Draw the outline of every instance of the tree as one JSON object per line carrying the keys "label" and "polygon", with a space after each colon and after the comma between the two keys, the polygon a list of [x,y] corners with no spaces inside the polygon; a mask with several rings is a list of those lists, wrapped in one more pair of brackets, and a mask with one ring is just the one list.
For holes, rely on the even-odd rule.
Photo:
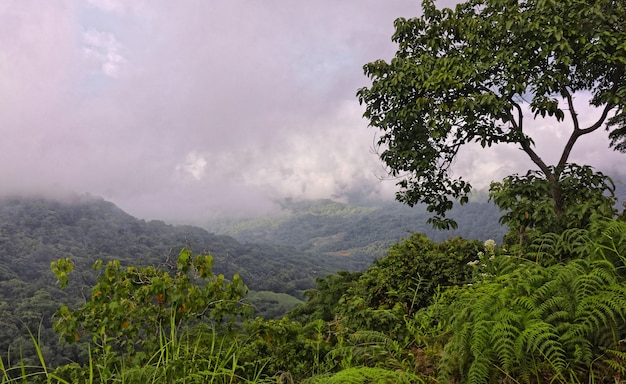
{"label": "tree", "polygon": [[361,277],[362,273],[358,272],[339,271],[337,274],[329,275],[324,278],[320,277],[316,278],[316,289],[311,289],[304,292],[304,296],[308,299],[306,303],[295,308],[289,313],[289,318],[304,322],[310,322],[314,320],[332,321],[337,313],[337,307],[342,297],[355,283]]}
{"label": "tree", "polygon": [[505,213],[500,219],[500,223],[509,225],[510,233],[505,239],[511,244],[517,239],[520,246],[528,244],[532,237],[533,233],[529,233],[528,228],[536,234],[559,233],[572,228],[587,228],[592,222],[593,215],[599,215],[605,217],[612,217],[616,215],[614,191],[615,187],[611,179],[599,172],[595,172],[588,166],[579,166],[575,164],[568,164],[560,171],[558,181],[563,206],[560,214],[555,214],[556,208],[552,196],[550,183],[537,171],[530,171],[524,176],[514,175],[508,176],[501,182],[493,182],[490,187],[490,197]]}
{"label": "tree", "polygon": [[[454,177],[450,169],[461,147],[475,141],[484,147],[502,143],[516,144],[525,152],[548,183],[557,216],[564,212],[565,204],[560,185],[560,174],[566,166],[573,147],[580,138],[604,127],[609,131],[610,147],[626,153],[626,78],[624,71],[626,60],[626,3],[622,0],[601,0],[590,2],[583,0],[558,1],[554,0],[470,0],[451,9],[436,9],[433,0],[423,0],[423,17],[396,20],[393,38],[399,47],[395,57],[389,63],[380,60],[364,65],[364,71],[372,80],[372,87],[360,89],[357,94],[361,103],[366,105],[365,116],[372,126],[383,131],[378,140],[381,159],[386,165],[391,176],[399,178],[397,199],[410,205],[423,202],[435,216],[428,221],[441,228],[456,227],[454,221],[444,217],[456,198],[462,204],[468,201],[471,184],[460,177]],[[569,137],[556,164],[550,165],[535,150],[533,138],[528,134],[527,118],[536,119],[540,117],[556,124],[569,124]],[[586,126],[582,125],[575,100],[584,98],[599,111],[597,120]]]}
{"label": "tree", "polygon": [[480,241],[468,241],[457,237],[441,243],[435,243],[422,234],[413,234],[410,238],[391,246],[387,256],[377,260],[348,288],[347,293],[340,301],[337,311],[344,320],[346,326],[354,330],[376,330],[392,336],[396,336],[405,332],[401,319],[412,316],[420,309],[429,305],[438,290],[471,283],[473,271],[468,263],[474,260],[482,248]]}

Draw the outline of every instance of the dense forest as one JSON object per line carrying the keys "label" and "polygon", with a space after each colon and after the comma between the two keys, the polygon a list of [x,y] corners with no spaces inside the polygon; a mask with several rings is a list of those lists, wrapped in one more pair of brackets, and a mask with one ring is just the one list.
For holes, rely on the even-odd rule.
{"label": "dense forest", "polygon": [[[227,276],[240,275],[250,291],[245,299],[254,306],[256,315],[268,319],[281,317],[304,299],[303,292],[315,288],[315,279],[340,271],[362,271],[376,258],[383,256],[390,244],[408,236],[411,223],[423,222],[423,214],[408,215],[406,210],[394,220],[394,211],[383,208],[360,208],[329,201],[306,202],[306,213],[299,212],[287,226],[292,232],[287,234],[291,241],[269,241],[265,238],[244,238],[244,244],[229,236],[213,234],[198,227],[169,225],[161,221],[143,221],[130,216],[111,203],[91,196],[77,196],[71,200],[59,201],[37,198],[4,198],[0,200],[0,310],[2,314],[0,357],[11,351],[33,357],[35,352],[25,329],[40,330],[43,348],[50,364],[55,365],[70,357],[56,341],[58,337],[51,330],[53,314],[63,305],[76,305],[88,295],[97,275],[90,268],[96,260],[109,261],[118,260],[125,266],[162,266],[176,258],[181,249],[187,248],[197,253],[211,254],[215,273]],[[80,276],[79,283],[60,291],[50,270],[50,262],[70,258]],[[319,243],[322,237],[339,239],[333,243]]]}
{"label": "dense forest", "polygon": [[442,241],[452,237],[462,237],[468,239],[483,239],[492,238],[500,241],[506,233],[506,227],[498,223],[500,212],[496,205],[488,202],[486,198],[477,193],[474,201],[454,209],[451,214],[459,224],[458,229],[446,231],[436,230],[426,222],[430,214],[422,207],[408,207],[397,202],[381,201],[360,201],[361,205],[346,204],[330,200],[307,200],[299,201],[288,199],[280,202],[282,210],[277,214],[259,218],[244,219],[214,220],[205,224],[206,228],[213,232],[228,235],[243,243],[274,244],[290,246],[306,252],[354,257],[366,263],[355,265],[362,270],[372,261],[385,255],[390,245],[398,242],[414,233],[423,233],[433,240]]}
{"label": "dense forest", "polygon": [[[356,92],[370,126],[379,130],[375,149],[398,188],[396,198],[416,210],[322,201],[284,201],[283,215],[269,219],[208,223],[220,236],[201,228],[138,220],[103,199],[83,196],[63,201],[16,197],[0,199],[0,383],[468,383],[473,384],[626,383],[626,209],[622,208],[623,191],[610,177],[589,165],[575,163],[569,158],[576,143],[604,127],[611,148],[626,153],[626,8],[616,0],[523,1],[469,0],[451,9],[438,9],[431,0],[423,0],[421,17],[396,19],[393,40],[399,47],[392,61],[376,60],[363,67],[372,84]],[[524,174],[514,174],[490,183],[488,202],[471,202],[472,184],[452,170],[461,147],[477,143],[484,147],[515,144],[533,166]],[[540,154],[535,144],[543,138],[525,124],[537,120],[570,136],[558,153]],[[456,230],[433,238],[420,223],[425,221],[438,229]],[[579,97],[587,99],[592,122],[583,121]]]}
{"label": "dense forest", "polygon": [[[455,382],[454,377],[498,378],[517,377],[532,382],[579,382],[592,370],[596,383],[624,375],[625,300],[626,220],[595,218],[587,229],[574,228],[561,234],[537,233],[524,247],[496,242],[451,238],[439,243],[418,232],[389,247],[386,254],[361,271],[337,271],[316,276],[313,290],[303,286],[305,302],[271,290],[261,278],[248,285],[243,273],[262,272],[262,264],[271,260],[278,247],[254,246],[263,251],[251,255],[250,244],[242,245],[227,236],[212,235],[205,230],[134,219],[106,201],[85,196],[69,203],[37,199],[6,199],[2,201],[2,278],[1,285],[3,381],[32,374],[32,382],[179,382],[260,382],[442,382]],[[282,283],[289,285],[301,266],[317,265],[306,252],[295,251],[279,261],[284,274]],[[256,298],[261,305],[268,304],[265,319],[248,298]],[[275,304],[292,299],[288,315]],[[236,265],[241,254],[246,255],[243,266]],[[113,252],[128,256],[115,258]]]}

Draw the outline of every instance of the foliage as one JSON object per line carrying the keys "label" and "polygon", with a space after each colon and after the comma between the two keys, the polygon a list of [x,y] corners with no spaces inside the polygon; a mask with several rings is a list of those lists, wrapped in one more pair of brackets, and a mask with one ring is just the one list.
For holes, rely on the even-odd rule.
{"label": "foliage", "polygon": [[[40,329],[41,340],[39,346],[49,365],[55,367],[71,360],[86,363],[88,358],[86,349],[77,344],[59,344],[52,328],[52,316],[63,304],[75,309],[89,297],[98,272],[91,269],[94,260],[99,259],[105,263],[118,259],[122,265],[131,265],[138,268],[163,264],[167,258],[173,258],[181,248],[185,247],[197,253],[210,253],[213,257],[215,274],[229,276],[238,274],[253,291],[270,290],[301,298],[302,292],[315,286],[315,278],[344,269],[355,269],[359,262],[364,267],[369,261],[359,261],[361,256],[341,257],[304,252],[294,247],[263,244],[242,244],[230,237],[212,234],[203,229],[189,226],[173,226],[160,221],[143,221],[130,216],[109,202],[94,197],[85,196],[61,201],[22,197],[0,197],[0,357],[18,362],[20,353],[25,363],[32,365],[38,361],[36,351],[27,334],[27,329]],[[50,263],[55,260],[70,258],[77,272],[66,289],[59,289],[54,275],[50,273]],[[286,307],[279,315],[276,308],[272,308],[277,318],[288,312]],[[377,230],[373,222],[370,231]]]}
{"label": "foliage", "polygon": [[[249,308],[240,302],[247,289],[237,274],[230,281],[226,281],[223,275],[213,275],[211,256],[194,256],[190,250],[183,248],[170,271],[151,267],[121,267],[119,261],[112,261],[107,264],[92,291],[90,300],[78,309],[71,310],[65,305],[56,313],[54,327],[66,342],[73,343],[83,339],[91,340],[94,358],[110,360],[105,364],[115,366],[117,359],[123,357],[135,365],[145,364],[163,345],[163,335],[173,334],[188,324],[192,324],[200,319],[206,319],[219,328],[232,326],[234,322],[244,316]],[[68,260],[62,259],[52,264],[52,268],[59,280],[66,281],[67,275],[72,269]],[[93,269],[100,269],[103,262],[97,261]],[[102,372],[106,376],[111,376],[112,372]]]}
{"label": "foliage", "polygon": [[406,384],[411,384],[422,383],[423,381],[419,376],[409,373],[400,371],[396,371],[382,368],[360,367],[356,367],[343,370],[327,378],[321,377],[306,382],[313,384],[341,384],[345,383],[356,384],[362,384],[366,383],[377,384],[391,383]]}
{"label": "foliage", "polygon": [[[619,272],[624,280],[626,280],[626,216],[622,215],[618,220],[598,220],[593,222],[589,230],[589,240],[586,244],[588,249],[599,257],[607,260],[617,266]],[[579,248],[584,247],[585,244],[577,244]]]}
{"label": "foliage", "polygon": [[[64,291],[31,290],[30,304],[21,306],[19,313],[30,322],[37,320],[39,312],[32,312],[32,308],[54,306],[54,298],[71,291],[78,272],[92,288],[89,295],[82,304],[71,304],[57,311],[55,322],[61,336],[77,348],[69,355],[74,362],[50,365],[45,358],[47,346],[40,343],[45,330],[43,321],[39,336],[28,335],[34,358],[11,355],[12,360],[0,358],[0,382],[66,383],[145,382],[199,383],[450,382],[519,382],[538,383],[577,382],[601,383],[618,382],[626,377],[626,220],[605,219],[590,214],[587,228],[569,228],[560,233],[537,233],[520,254],[489,239],[483,243],[456,238],[437,243],[418,233],[392,247],[364,273],[343,272],[317,279],[317,289],[305,292],[309,301],[281,320],[247,319],[250,308],[244,284],[237,276],[230,281],[212,271],[212,257],[196,255],[185,247],[176,260],[168,260],[158,268],[149,266],[122,267],[122,261],[96,262],[94,281],[73,258],[63,257],[50,265]],[[6,287],[18,292],[28,287],[8,281]],[[269,302],[277,295],[260,292],[257,299]],[[0,313],[7,314],[7,305],[0,303]],[[574,191],[576,197],[594,193]],[[20,329],[8,329],[19,338]]]}
{"label": "foliage", "polygon": [[[586,258],[572,260],[565,264],[547,266],[507,256],[499,256],[494,263],[511,264],[512,272],[484,276],[482,280],[461,291],[449,312],[452,334],[450,342],[446,345],[441,367],[443,380],[462,377],[462,382],[487,383],[499,380],[520,380],[528,383],[549,381],[563,383],[614,380],[622,374],[616,367],[621,364],[619,358],[611,357],[606,351],[622,351],[622,341],[626,335],[626,286],[617,266],[605,259],[588,254]],[[552,253],[559,251],[544,242],[545,252]],[[569,232],[567,241],[575,240],[575,235]],[[588,242],[587,236],[581,242]]]}
{"label": "foliage", "polygon": [[323,359],[330,349],[326,334],[328,330],[324,322],[314,321],[304,326],[300,323],[285,318],[278,320],[265,320],[258,318],[246,324],[246,332],[250,337],[241,350],[242,358],[248,361],[252,361],[264,364],[265,372],[273,372],[277,374],[287,373],[290,378],[299,382],[305,378],[315,375],[325,370]]}
{"label": "foliage", "polygon": [[[521,2],[505,0],[469,0],[457,5],[455,9],[437,9],[432,0],[422,2],[423,16],[411,19],[397,18],[393,38],[399,49],[390,63],[380,60],[364,65],[365,74],[372,79],[372,86],[358,90],[359,101],[366,105],[365,118],[382,133],[378,140],[381,160],[385,163],[391,176],[400,178],[397,199],[410,205],[423,201],[435,215],[430,222],[442,228],[455,228],[455,223],[444,215],[453,205],[451,198],[466,204],[471,186],[466,180],[452,175],[451,167],[461,147],[477,142],[483,147],[504,143],[517,144],[550,183],[557,213],[564,207],[559,190],[560,173],[568,162],[570,152],[579,138],[603,127],[609,128],[613,149],[625,149],[626,59],[626,30],[622,21],[626,18],[626,8],[620,0],[601,0],[590,3],[584,0],[559,1],[551,0],[532,0]],[[552,168],[537,153],[526,123],[527,119],[545,118],[554,128],[566,124],[566,114],[571,132],[557,162]],[[587,127],[582,125],[575,100],[590,94],[589,104],[597,108],[599,117]]]}
{"label": "foliage", "polygon": [[512,235],[517,236],[521,245],[526,241],[528,236],[526,232],[534,230],[538,233],[560,233],[567,229],[576,228],[585,228],[589,226],[593,215],[599,215],[605,217],[612,217],[616,214],[614,193],[615,187],[611,179],[600,172],[595,172],[588,166],[580,166],[573,164],[568,164],[562,171],[554,173],[559,175],[558,186],[563,202],[563,212],[557,213],[550,183],[541,172],[530,171],[524,176],[514,175],[507,177],[501,182],[492,182],[490,189],[490,198],[506,213],[500,218],[500,222],[509,226]]}
{"label": "foliage", "polygon": [[[357,298],[361,298],[367,307],[375,309],[391,309],[398,306],[402,315],[410,315],[420,308],[427,306],[438,288],[465,284],[471,282],[472,270],[467,264],[479,251],[482,245],[477,241],[469,241],[458,238],[448,240],[442,243],[435,243],[421,234],[413,234],[413,236],[391,247],[387,256],[374,262],[373,266],[369,268],[349,290],[346,300],[346,306],[354,305],[358,302]],[[352,316],[357,315],[348,309],[344,309]]]}
{"label": "foliage", "polygon": [[362,273],[356,272],[339,271],[337,274],[327,276],[326,278],[320,278],[316,279],[317,285],[316,289],[305,291],[306,303],[292,310],[289,314],[290,318],[309,322],[315,320],[332,321],[338,312],[338,305],[342,297],[355,282],[361,277]]}
{"label": "foliage", "polygon": [[260,317],[264,319],[280,319],[291,310],[303,304],[303,301],[295,297],[283,293],[279,293],[268,291],[251,291],[246,295],[245,302],[249,304],[254,310],[254,316]]}

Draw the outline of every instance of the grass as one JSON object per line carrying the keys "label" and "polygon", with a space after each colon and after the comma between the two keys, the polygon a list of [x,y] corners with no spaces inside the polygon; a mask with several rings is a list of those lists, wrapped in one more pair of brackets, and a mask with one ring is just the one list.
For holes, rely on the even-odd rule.
{"label": "grass", "polygon": [[39,340],[39,333],[36,338],[35,335],[27,328],[29,334],[35,348],[40,365],[36,366],[26,365],[21,357],[18,366],[9,366],[9,358],[6,363],[0,356],[0,372],[1,376],[0,381],[1,384],[17,383],[29,383],[33,382],[42,383],[72,384],[67,381],[62,379],[53,373],[49,371],[41,350]]}
{"label": "grass", "polygon": [[277,382],[263,377],[264,365],[256,366],[250,378],[241,377],[240,373],[243,367],[239,365],[238,350],[240,344],[225,336],[218,335],[210,326],[200,326],[179,335],[176,327],[172,326],[168,334],[160,334],[160,348],[155,352],[142,364],[136,364],[137,360],[130,356],[118,356],[111,352],[96,356],[89,349],[89,361],[87,366],[71,363],[52,370],[48,367],[40,348],[39,337],[28,331],[37,354],[39,365],[27,365],[21,357],[16,365],[11,366],[9,357],[5,361],[0,356],[0,384],[24,384],[28,383],[47,384],[93,384],[116,383],[128,384],[163,383],[206,383],[210,384],[239,383],[251,384]]}

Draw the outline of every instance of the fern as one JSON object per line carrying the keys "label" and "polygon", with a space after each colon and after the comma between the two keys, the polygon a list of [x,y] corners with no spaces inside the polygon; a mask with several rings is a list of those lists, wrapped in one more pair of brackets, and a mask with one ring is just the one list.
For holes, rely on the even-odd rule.
{"label": "fern", "polygon": [[535,260],[536,262],[549,260],[550,264],[554,264],[553,256],[556,252],[558,248],[559,235],[552,233],[547,233],[535,238],[529,247],[529,252],[527,256],[530,260]]}
{"label": "fern", "polygon": [[625,340],[621,340],[618,346],[619,349],[611,349],[606,351],[606,354],[601,363],[607,366],[619,375],[622,379],[626,378],[626,351],[624,350],[624,346]]}
{"label": "fern", "polygon": [[554,369],[555,373],[562,374],[567,366],[565,351],[559,339],[559,335],[554,325],[541,321],[533,321],[525,327],[524,331],[520,335],[517,345],[518,345],[517,351],[528,354],[536,354],[544,358]]}
{"label": "fern", "polygon": [[520,336],[518,324],[519,322],[519,316],[511,311],[503,310],[495,316],[496,323],[493,326],[492,332],[490,340],[493,349],[505,372],[512,371],[518,360],[515,353],[515,341]]}
{"label": "fern", "polygon": [[528,258],[540,262],[544,265],[552,265],[561,262],[570,260],[583,258],[589,255],[593,248],[590,238],[590,231],[585,229],[575,228],[565,230],[562,234],[549,233],[543,234],[534,239],[529,248]]}
{"label": "fern", "polygon": [[593,254],[595,257],[609,261],[616,266],[619,271],[622,278],[626,277],[626,222],[619,220],[600,220],[593,223],[590,231],[593,233],[594,239],[592,243],[593,247]]}
{"label": "fern", "polygon": [[594,359],[602,349],[615,348],[616,344],[626,333],[626,285],[620,284],[617,268],[606,260],[582,260],[578,259],[565,264],[546,267],[531,262],[521,263],[516,271],[474,285],[459,296],[450,319],[454,334],[445,348],[445,353],[442,359],[441,380],[446,381],[456,377],[464,377],[463,382],[484,383],[507,377],[531,378],[538,376],[552,377],[559,382],[580,381],[591,372]]}

